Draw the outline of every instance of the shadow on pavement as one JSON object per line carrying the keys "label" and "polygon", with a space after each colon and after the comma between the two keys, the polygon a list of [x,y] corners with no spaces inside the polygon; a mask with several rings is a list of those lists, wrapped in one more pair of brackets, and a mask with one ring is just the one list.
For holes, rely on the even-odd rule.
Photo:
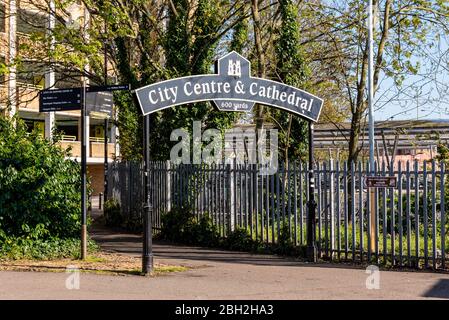
{"label": "shadow on pavement", "polygon": [[[204,265],[208,263],[231,263],[248,264],[262,266],[278,266],[301,267],[330,268],[361,270],[365,269],[367,265],[356,264],[349,262],[330,262],[308,263],[303,260],[287,257],[265,254],[255,254],[244,252],[233,251],[211,248],[199,247],[180,244],[175,244],[157,240],[153,240],[153,252],[155,257],[159,259],[171,261],[175,263]],[[132,255],[139,257],[142,253],[142,239],[140,234],[133,234],[121,229],[113,229],[94,223],[90,231],[92,238],[97,241],[103,250]],[[403,268],[401,269],[391,269],[391,271],[408,272],[418,270],[408,270]],[[435,273],[434,271],[428,270],[419,270],[423,272]],[[448,287],[448,295],[449,297],[449,284]]]}
{"label": "shadow on pavement", "polygon": [[440,279],[433,287],[423,294],[423,297],[436,298],[449,299],[449,280],[447,279]]}
{"label": "shadow on pavement", "polygon": [[[360,269],[360,266],[355,266],[344,264],[335,265],[313,264],[307,263],[298,259],[265,254],[253,254],[245,252],[231,251],[226,250],[169,243],[163,241],[153,240],[153,252],[156,258],[166,260],[189,262],[203,265],[209,263],[234,263],[271,266],[293,266],[297,267],[304,266],[329,267],[337,268],[339,267],[355,269]],[[142,244],[141,235],[127,233],[123,230],[111,229],[98,224],[94,224],[90,231],[92,238],[97,241],[103,250],[111,251],[136,256],[141,256],[142,252]]]}

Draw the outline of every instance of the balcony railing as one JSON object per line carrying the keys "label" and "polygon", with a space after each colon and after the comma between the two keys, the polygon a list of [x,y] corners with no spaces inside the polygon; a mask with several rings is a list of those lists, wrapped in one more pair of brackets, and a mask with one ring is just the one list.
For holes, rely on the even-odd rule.
{"label": "balcony railing", "polygon": [[[89,138],[90,142],[103,143],[104,143],[105,139],[104,141],[104,137],[91,137]],[[109,143],[109,138],[108,141]]]}
{"label": "balcony railing", "polygon": [[[61,138],[64,141],[76,141],[76,139],[77,137],[73,135],[62,135]],[[104,137],[90,137],[89,140],[91,142],[100,143],[104,143]],[[109,142],[109,139],[108,140]]]}
{"label": "balcony railing", "polygon": [[63,141],[76,141],[76,136],[70,135],[62,135],[61,137]]}
{"label": "balcony railing", "polygon": [[[64,140],[64,137],[67,139],[71,139],[75,136],[69,136],[63,136],[63,140],[59,142],[62,148],[67,149],[65,148],[71,147],[71,152],[72,156],[77,157],[81,157],[81,145],[80,141],[72,140]],[[88,157],[97,158],[104,158],[104,143],[90,141],[89,146],[89,153]],[[115,145],[112,143],[108,143],[108,157],[111,158],[115,157]]]}

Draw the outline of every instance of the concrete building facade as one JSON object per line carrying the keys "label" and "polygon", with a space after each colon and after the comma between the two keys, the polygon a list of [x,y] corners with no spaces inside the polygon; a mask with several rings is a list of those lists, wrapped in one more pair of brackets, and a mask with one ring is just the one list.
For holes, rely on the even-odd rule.
{"label": "concrete building facade", "polygon": [[[55,10],[54,0],[0,0],[0,65],[6,65],[8,69],[7,73],[0,77],[0,115],[12,117],[16,114],[25,121],[29,130],[36,130],[50,140],[56,131],[61,138],[58,143],[64,148],[71,147],[71,158],[80,161],[81,151],[81,111],[51,112],[39,113],[39,91],[48,88],[62,88],[82,86],[84,84],[89,85],[88,80],[79,75],[67,76],[67,71],[59,72],[56,67],[58,63],[50,63],[35,58],[41,49],[32,39],[33,35],[40,32],[48,32],[58,23],[51,12]],[[104,116],[97,114],[89,114],[86,119],[88,141],[87,148],[88,171],[91,178],[94,195],[103,192],[104,166]],[[119,147],[116,139],[118,132],[110,118],[107,132],[108,154],[108,162],[113,161],[119,154]],[[73,4],[69,11],[66,23],[72,23],[77,20],[84,21],[89,21],[88,13],[79,2]],[[20,60],[20,67],[16,67],[17,60]],[[83,25],[88,27],[88,22]]]}

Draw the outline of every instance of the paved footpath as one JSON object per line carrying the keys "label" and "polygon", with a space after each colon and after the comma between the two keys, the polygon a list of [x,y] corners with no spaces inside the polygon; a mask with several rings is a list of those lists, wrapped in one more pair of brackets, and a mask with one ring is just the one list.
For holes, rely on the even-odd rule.
{"label": "paved footpath", "polygon": [[[190,266],[194,268],[185,272],[175,273],[149,278],[138,276],[117,276],[86,274],[80,274],[80,290],[69,290],[65,288],[66,273],[20,272],[0,272],[0,299],[408,299],[439,298],[449,299],[449,274],[414,272],[380,271],[380,289],[367,290],[365,281],[369,275],[363,269],[327,264],[308,264],[273,256],[255,255],[185,246],[178,246],[156,243],[154,249],[156,262]],[[101,243],[103,249],[140,256],[140,235],[112,233],[105,229],[96,229],[94,238]]]}

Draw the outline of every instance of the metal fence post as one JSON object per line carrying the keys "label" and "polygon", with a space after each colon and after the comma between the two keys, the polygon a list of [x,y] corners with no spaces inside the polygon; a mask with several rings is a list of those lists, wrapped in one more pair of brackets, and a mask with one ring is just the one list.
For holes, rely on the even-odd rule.
{"label": "metal fence post", "polygon": [[171,173],[170,168],[171,170],[171,164],[169,160],[167,160],[166,163],[166,204],[167,212],[170,212],[171,210],[172,205],[171,204]]}
{"label": "metal fence post", "polygon": [[446,253],[445,242],[446,238],[445,221],[445,165],[443,161],[441,161],[440,164],[440,198],[441,228],[440,232],[441,246],[441,268],[444,269],[445,267]]}
{"label": "metal fence post", "polygon": [[330,225],[330,257],[334,257],[335,241],[335,207],[334,194],[335,190],[334,183],[335,176],[334,169],[334,160],[330,158],[329,165],[329,174],[330,172],[329,179],[330,180],[329,187],[329,193]]}
{"label": "metal fence post", "polygon": [[307,231],[307,255],[308,261],[313,262],[317,262],[317,251],[315,233],[316,203],[314,197],[315,190],[314,169],[314,149],[313,145],[314,129],[313,121],[309,121],[309,162],[308,166],[309,194],[308,212]]}
{"label": "metal fence post", "polygon": [[229,231],[231,232],[235,230],[235,197],[234,199],[235,191],[235,162],[233,161],[228,165],[227,169],[228,173],[228,187],[229,193],[228,204],[229,224]]}

